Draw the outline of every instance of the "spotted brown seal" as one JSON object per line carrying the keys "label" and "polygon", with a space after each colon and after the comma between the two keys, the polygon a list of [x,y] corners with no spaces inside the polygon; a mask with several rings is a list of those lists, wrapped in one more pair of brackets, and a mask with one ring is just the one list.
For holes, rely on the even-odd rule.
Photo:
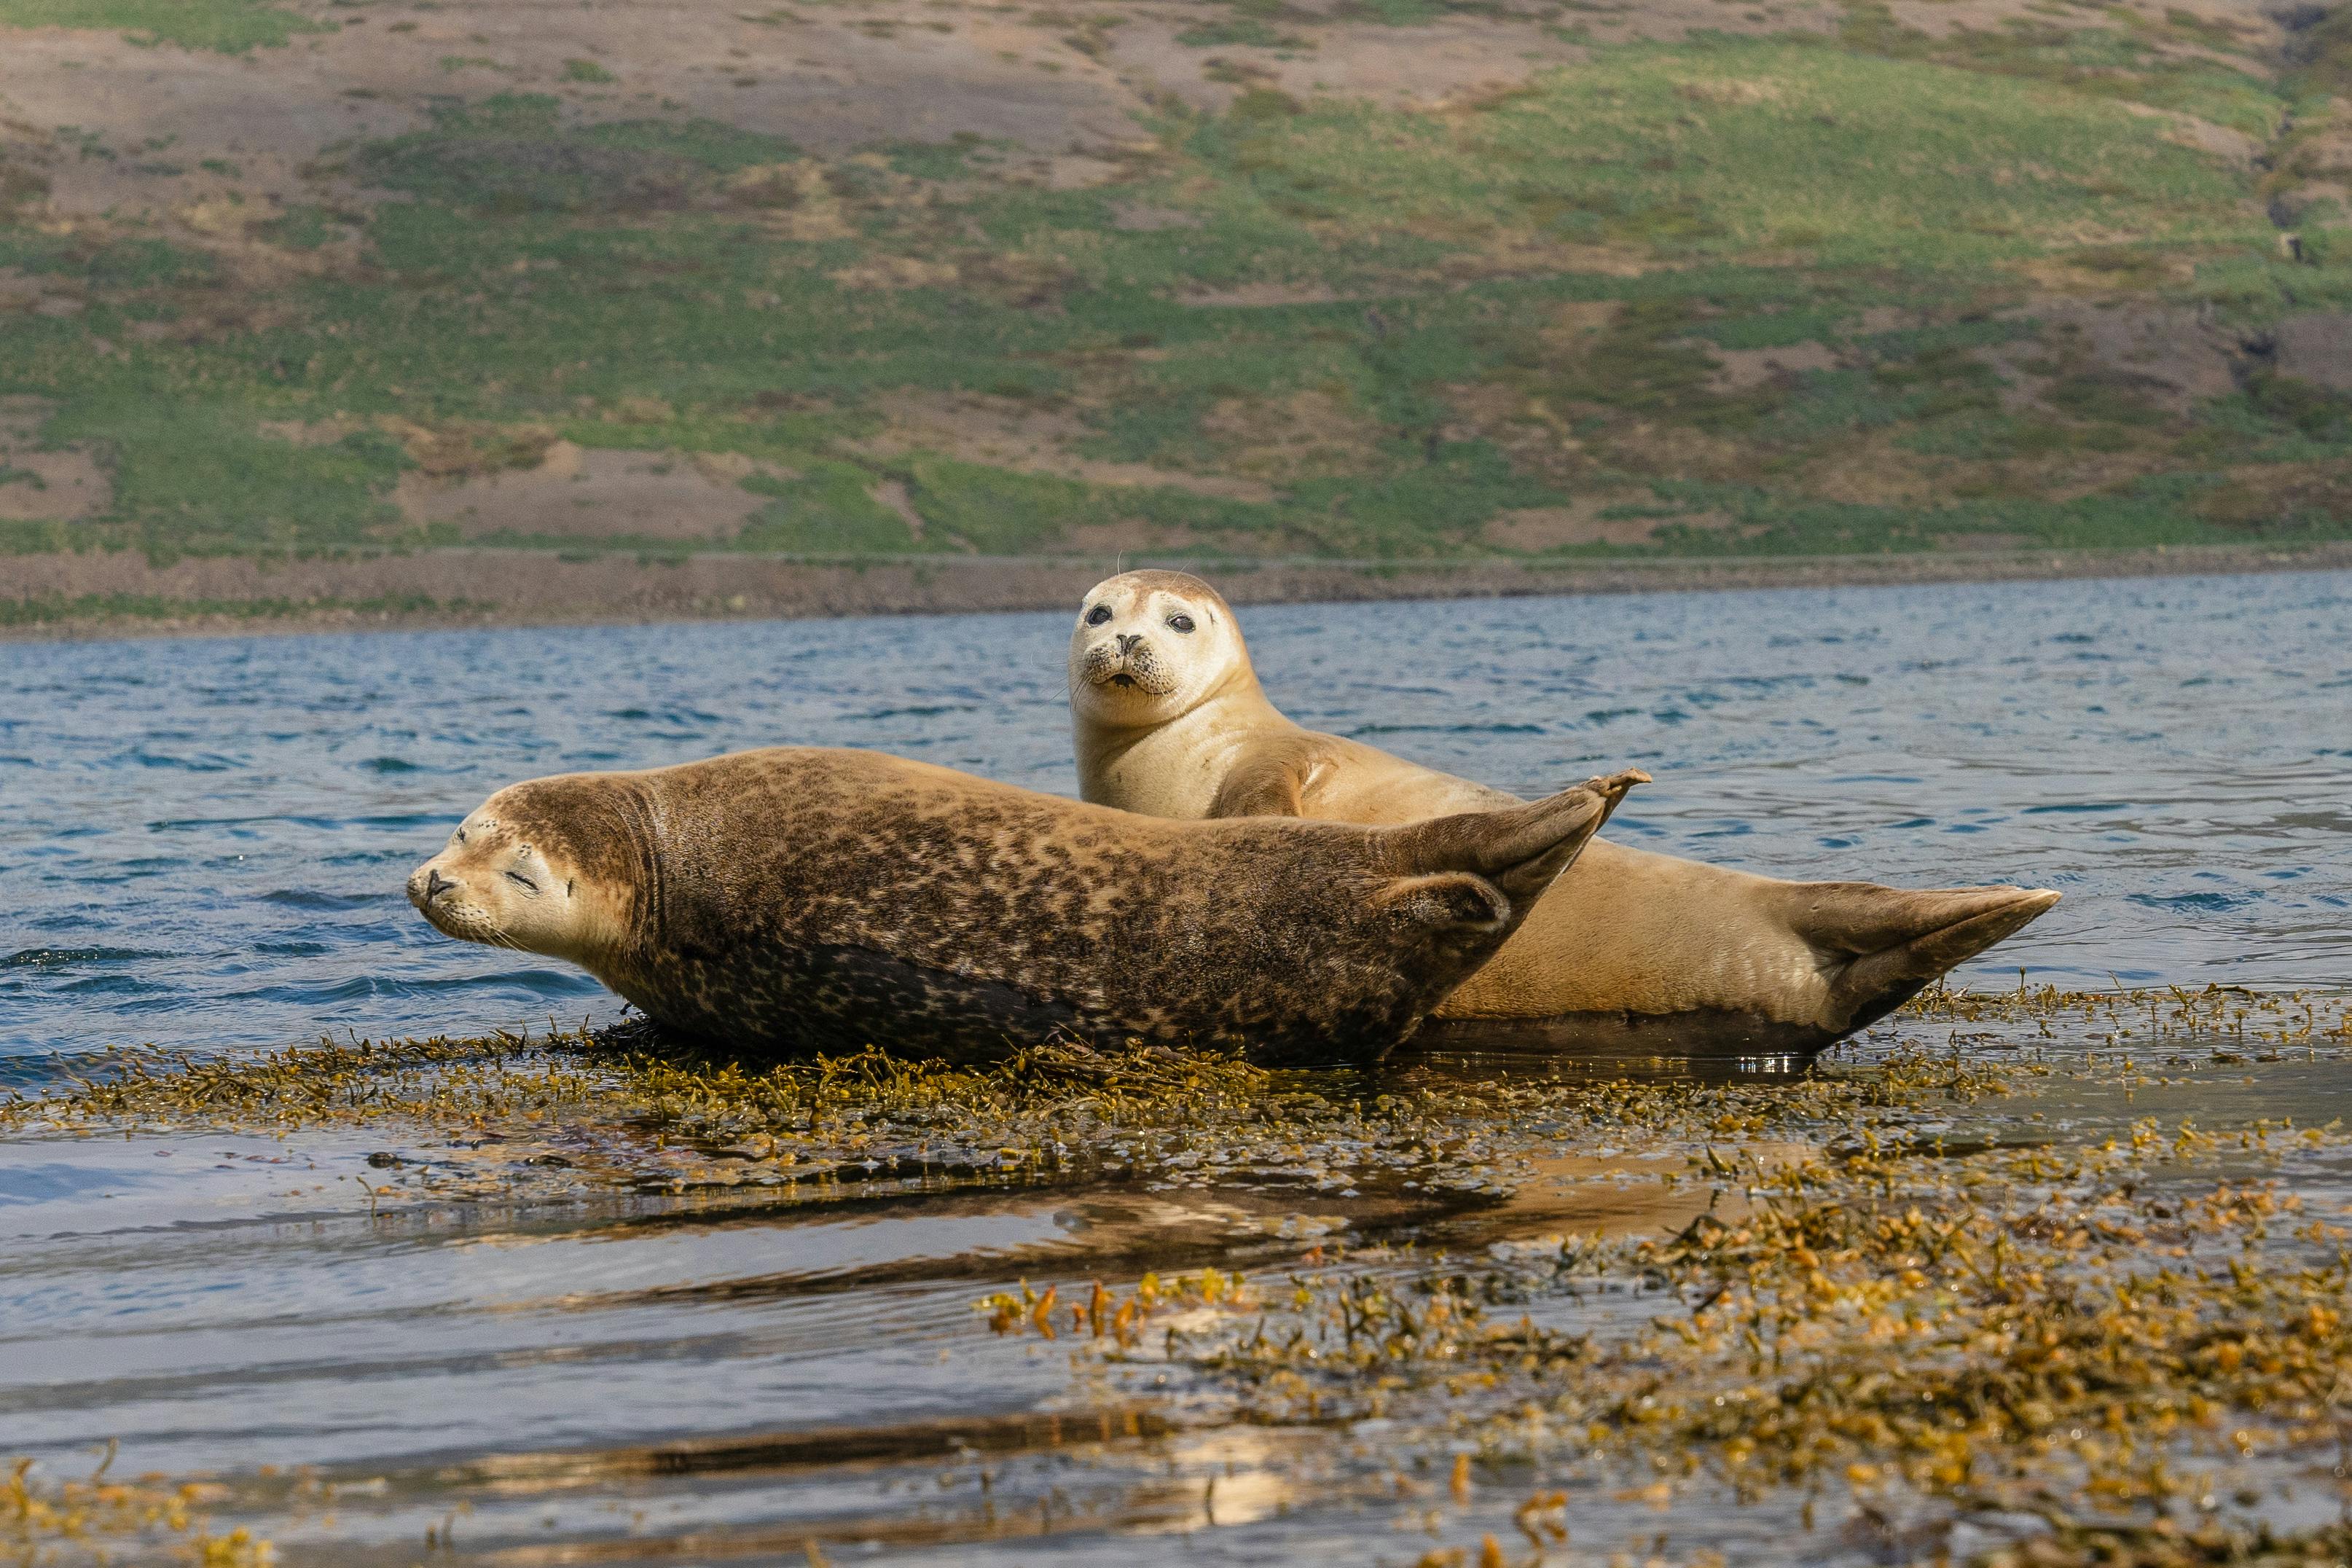
{"label": "spotted brown seal", "polygon": [[1268,820],[1192,822],[1144,817],[867,752],[783,747],[646,772],[572,774],[530,781],[495,793],[407,882],[410,900],[446,934],[574,962],[665,1025],[729,1044],[836,1048],[871,1042],[969,1058],[1055,1032],[1094,1042],[1125,1038],[1243,1046],[1262,1061],[1376,1056],[1407,1037],[1431,1007],[1499,947],[1640,774],[1597,780],[1532,804],[1391,828]]}

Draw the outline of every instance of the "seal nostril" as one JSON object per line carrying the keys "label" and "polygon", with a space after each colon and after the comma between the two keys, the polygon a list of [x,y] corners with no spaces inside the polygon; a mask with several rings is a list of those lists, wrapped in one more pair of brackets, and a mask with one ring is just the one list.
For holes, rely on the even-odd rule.
{"label": "seal nostril", "polygon": [[1125,654],[1131,653],[1143,640],[1141,634],[1119,634],[1117,638],[1120,653]]}
{"label": "seal nostril", "polygon": [[428,869],[425,889],[425,900],[430,902],[443,892],[457,886],[454,881],[444,878],[436,871]]}

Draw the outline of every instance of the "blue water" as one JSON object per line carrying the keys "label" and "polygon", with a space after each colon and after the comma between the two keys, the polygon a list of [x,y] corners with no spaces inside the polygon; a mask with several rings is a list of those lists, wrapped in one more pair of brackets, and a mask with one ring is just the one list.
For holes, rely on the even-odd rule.
{"label": "blue water", "polygon": [[[2063,889],[2066,903],[1962,977],[2011,983],[2019,967],[2065,983],[2344,984],[2352,934],[2352,573],[2151,580],[1249,608],[1242,617],[1271,694],[1297,719],[1524,792],[1630,763],[1657,773],[1611,827],[1622,840],[1777,875],[1930,884],[2007,880]],[[554,963],[438,937],[404,903],[402,879],[488,791],[514,779],[564,770],[656,765],[764,743],[877,747],[1049,790],[1074,791],[1062,683],[1068,616],[1059,613],[761,624],[0,645],[0,1056],[147,1042],[198,1048],[573,1022],[617,1010],[595,984]]]}

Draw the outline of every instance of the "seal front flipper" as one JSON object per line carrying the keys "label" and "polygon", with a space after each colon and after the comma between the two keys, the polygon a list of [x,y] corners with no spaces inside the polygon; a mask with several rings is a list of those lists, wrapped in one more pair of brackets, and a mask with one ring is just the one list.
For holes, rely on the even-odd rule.
{"label": "seal front flipper", "polygon": [[1234,767],[1218,789],[1205,815],[1212,818],[1255,816],[1305,816],[1304,794],[1315,768],[1321,737],[1301,733],[1287,743],[1266,746]]}
{"label": "seal front flipper", "polygon": [[2004,886],[1915,891],[1855,881],[1795,884],[1789,889],[1790,927],[1815,948],[1830,986],[1828,1022],[1841,1033],[1861,1027],[1888,1014],[1942,973],[2023,928],[2060,900],[2056,891]]}
{"label": "seal front flipper", "polygon": [[1597,778],[1528,805],[1442,817],[1386,830],[1390,865],[1405,874],[1467,873],[1492,884],[1516,903],[1528,904],[1570,866],[1633,786],[1651,781],[1641,770],[1630,770]]}

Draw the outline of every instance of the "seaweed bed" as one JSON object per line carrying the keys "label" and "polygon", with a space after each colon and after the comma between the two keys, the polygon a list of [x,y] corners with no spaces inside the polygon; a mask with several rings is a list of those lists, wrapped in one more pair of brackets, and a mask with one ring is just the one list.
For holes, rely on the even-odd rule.
{"label": "seaweed bed", "polygon": [[[68,1087],[0,1105],[0,1134],[20,1142],[214,1129],[287,1140],[363,1129],[368,1215],[557,1204],[618,1190],[726,1206],[854,1203],[884,1194],[1032,1187],[1214,1194],[1244,1213],[1212,1243],[1145,1232],[1068,1276],[974,1295],[984,1333],[1068,1359],[1068,1391],[1051,1411],[974,1426],[946,1447],[995,1491],[913,1526],[908,1507],[807,1536],[695,1537],[695,1552],[819,1562],[864,1542],[930,1546],[1045,1530],[1197,1530],[1280,1507],[1378,1512],[1381,1560],[1425,1563],[1727,1562],[1715,1518],[1822,1542],[1819,1560],[2162,1564],[2342,1562],[2352,1420],[2352,1136],[2331,1115],[2352,1038],[2346,998],[2206,991],[1936,993],[1811,1069],[1606,1076],[1569,1064],[1431,1055],[1370,1072],[1266,1071],[1219,1055],[1037,1047],[990,1069],[905,1063],[880,1052],[757,1068],[667,1051],[640,1025],[589,1035],[331,1045],[218,1061],[118,1052],[73,1065]],[[0,1498],[0,1562],[68,1563],[169,1552],[200,1563],[265,1562],[289,1523],[312,1538],[372,1506],[352,1476],[247,1469],[227,1454],[209,1475],[72,1479],[54,1459],[21,1463]],[[444,1510],[556,1482],[490,1458],[441,1483]],[[1020,1455],[1050,1447],[1094,1470],[1017,1506]],[[678,1443],[641,1454],[647,1473],[725,1468],[718,1448]],[[762,1464],[881,1458],[821,1436],[797,1460],[771,1442]],[[1206,1433],[1227,1446],[1181,1484],[1171,1445]],[[467,1529],[484,1561],[542,1561],[484,1528]],[[345,1559],[412,1561],[414,1537]],[[425,1544],[456,1551],[446,1520]]]}

